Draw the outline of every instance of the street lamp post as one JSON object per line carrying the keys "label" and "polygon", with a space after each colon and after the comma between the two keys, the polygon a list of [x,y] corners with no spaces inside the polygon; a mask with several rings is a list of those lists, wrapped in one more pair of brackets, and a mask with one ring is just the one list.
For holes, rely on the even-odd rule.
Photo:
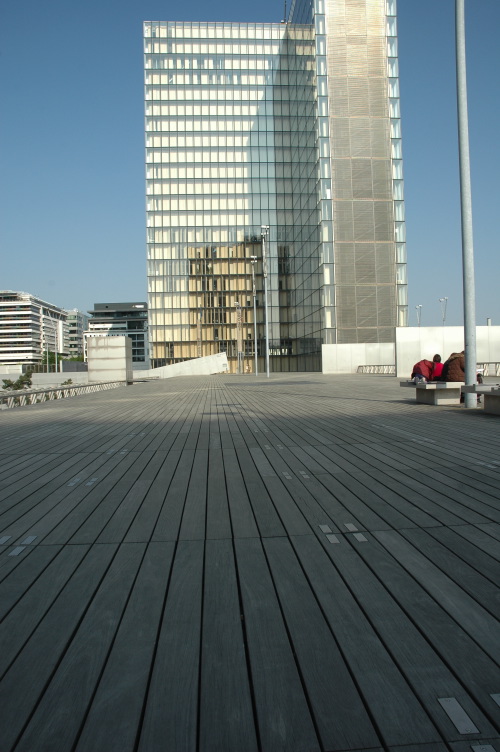
{"label": "street lamp post", "polygon": [[266,242],[269,232],[269,226],[261,225],[262,250],[264,287],[265,309],[265,336],[266,358],[266,370],[267,378],[270,378],[269,359],[269,327],[268,304],[268,267],[266,249]]}
{"label": "street lamp post", "polygon": [[417,315],[417,326],[420,327],[421,325],[421,316],[422,304],[420,304],[415,306]]}
{"label": "street lamp post", "polygon": [[442,321],[443,326],[445,325],[446,317],[447,303],[448,297],[443,297],[445,298],[440,298],[439,301],[441,305]]}
{"label": "street lamp post", "polygon": [[257,342],[257,330],[256,307],[256,295],[255,272],[255,267],[257,260],[257,256],[252,255],[250,258],[251,259],[252,277],[253,304],[254,332],[254,350],[255,374],[258,375],[258,365]]}
{"label": "street lamp post", "polygon": [[[476,384],[477,370],[475,304],[475,290],[471,189],[469,144],[466,72],[465,30],[465,0],[455,0],[456,34],[456,64],[457,86],[458,130],[461,207],[462,251],[464,314],[465,381],[468,386]],[[473,408],[477,406],[476,394],[466,392],[464,403],[466,408]]]}

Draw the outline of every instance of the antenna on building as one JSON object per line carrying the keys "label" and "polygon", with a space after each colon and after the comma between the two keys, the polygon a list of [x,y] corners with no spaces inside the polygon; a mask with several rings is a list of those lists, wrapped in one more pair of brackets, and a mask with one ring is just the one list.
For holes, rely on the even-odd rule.
{"label": "antenna on building", "polygon": [[286,0],[284,0],[284,14],[283,19],[281,23],[287,23],[287,5]]}

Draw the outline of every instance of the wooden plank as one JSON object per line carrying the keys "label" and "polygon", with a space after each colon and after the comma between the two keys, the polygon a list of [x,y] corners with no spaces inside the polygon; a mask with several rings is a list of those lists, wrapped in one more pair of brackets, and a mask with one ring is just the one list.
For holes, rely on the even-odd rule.
{"label": "wooden plank", "polygon": [[[456,729],[441,709],[436,707],[436,697],[456,697],[478,728],[485,733],[491,733],[491,725],[479,708],[493,705],[490,694],[498,683],[498,669],[493,662],[482,650],[456,623],[415,581],[394,557],[390,555],[369,535],[369,544],[358,544],[351,555],[346,555],[345,546],[335,546],[335,562],[352,591],[363,605],[365,611],[387,644],[421,700],[425,708],[447,740],[459,738]],[[361,559],[367,562],[374,575],[361,564]],[[399,639],[402,633],[406,639]]]}
{"label": "wooden plank", "polygon": [[239,446],[235,448],[239,464],[248,495],[259,530],[261,537],[270,537],[278,535],[285,535],[285,530],[264,485],[264,484],[246,447]]}
{"label": "wooden plank", "polygon": [[207,490],[206,521],[206,539],[220,539],[232,537],[231,525],[224,472],[223,456],[221,450],[212,446],[212,435],[211,433],[208,469]]}
{"label": "wooden plank", "polygon": [[292,543],[337,642],[386,746],[433,743],[441,742],[442,738],[384,645],[317,540],[312,535],[293,538]]}
{"label": "wooden plank", "polygon": [[233,551],[231,541],[206,541],[202,636],[201,669],[200,687],[199,752],[219,752],[223,750],[237,750],[241,752],[257,752],[258,748],[245,650]]}
{"label": "wooden plank", "polygon": [[177,540],[181,522],[190,477],[195,455],[195,450],[183,450],[176,468],[153,532],[152,539],[158,541]]}
{"label": "wooden plank", "polygon": [[4,495],[0,520],[0,526],[5,526],[19,517],[21,513],[28,509],[41,498],[45,498],[50,493],[71,480],[75,471],[75,466],[84,467],[91,462],[92,456],[78,454],[73,456],[53,457],[45,464],[43,472],[36,472],[34,480],[26,479],[28,483],[22,480],[12,486],[8,495]]}
{"label": "wooden plank", "polygon": [[[259,448],[255,448],[250,451],[255,464],[278,513],[288,535],[297,534],[310,534],[310,524],[318,524],[326,521],[324,511],[321,507],[307,491],[299,480],[288,472],[289,468],[283,463],[275,468],[268,459],[266,453]],[[280,457],[272,450],[268,449],[270,457]]]}
{"label": "wooden plank", "polygon": [[171,482],[176,470],[181,454],[179,451],[171,451],[166,455],[162,452],[163,458],[163,462],[140,507],[124,539],[124,542],[147,542],[150,540]]}
{"label": "wooden plank", "polygon": [[[53,555],[44,570],[39,571],[39,561],[47,561],[46,547],[38,547],[33,556],[25,560],[23,567],[18,567],[9,579],[14,578],[13,587],[17,586],[18,602],[0,624],[0,643],[2,647],[0,654],[0,676],[4,674],[38,626],[88,552],[88,546],[79,547],[63,548],[57,547],[55,551],[49,551]],[[10,584],[8,579],[3,585]]]}
{"label": "wooden plank", "polygon": [[133,750],[141,723],[142,710],[158,636],[159,627],[174,550],[174,543],[153,543],[148,546],[116,637],[78,741],[76,751],[108,752],[112,750]]}
{"label": "wooden plank", "polygon": [[87,486],[92,480],[92,476],[73,488],[66,498],[66,502],[61,504],[60,519],[52,518],[52,512],[47,521],[47,527],[53,521],[52,530],[43,530],[45,536],[42,543],[49,545],[56,543],[67,543],[96,511],[101,503],[120,481],[131,483],[135,473],[135,462],[139,455],[110,455],[106,464],[101,470],[98,483]]}
{"label": "wooden plank", "polygon": [[283,538],[265,539],[264,545],[280,603],[300,669],[314,719],[323,747],[329,750],[355,750],[361,748],[381,748],[381,743],[342,656],[288,541]]}
{"label": "wooden plank", "polygon": [[75,742],[93,695],[122,615],[128,596],[144,554],[144,544],[128,544],[119,548],[114,559],[65,653],[16,747],[21,752],[30,752],[34,749],[47,750],[56,748],[71,749]]}
{"label": "wooden plank", "polygon": [[179,539],[186,540],[200,539],[201,540],[205,539],[206,517],[207,480],[208,464],[208,450],[204,449],[196,449],[187,491],[179,534]]}
{"label": "wooden plank", "polygon": [[[383,514],[380,510],[379,515],[396,528],[410,527],[414,525],[425,526],[430,526],[438,524],[430,515],[423,511],[411,501],[396,493],[384,482],[386,477],[382,470],[378,470],[378,476],[367,468],[366,445],[355,446],[351,445],[348,453],[350,458],[360,471],[346,482],[346,475],[339,475],[339,480],[365,500],[366,488],[376,508],[381,505],[378,499],[382,499],[387,504]],[[339,454],[346,454],[345,450],[338,448]],[[368,465],[370,458],[368,454]]]}
{"label": "wooden plank", "polygon": [[131,453],[127,457],[130,463],[129,469],[116,483],[82,523],[70,540],[71,544],[94,543],[128,493],[131,486],[147,465],[151,458],[146,452],[135,455]]}
{"label": "wooden plank", "polygon": [[[111,472],[118,460],[114,462],[107,456],[93,456],[93,461],[89,464],[85,463],[81,469],[74,468],[74,474],[69,482],[59,486],[56,490],[45,489],[31,496],[27,501],[26,507],[21,503],[16,505],[17,518],[4,529],[15,539],[35,534],[39,542],[47,535],[73,510],[75,506],[91,492],[97,475],[100,483]],[[28,510],[23,513],[23,509]]]}
{"label": "wooden plank", "polygon": [[[2,621],[19,599],[23,597],[26,591],[40,576],[46,569],[61,550],[60,546],[46,547],[36,546],[28,560],[24,557],[17,567],[6,576],[0,583],[0,621]],[[3,628],[3,624],[0,624],[0,635]],[[3,651],[5,648],[1,642]]]}
{"label": "wooden plank", "polygon": [[20,565],[24,559],[30,556],[37,548],[33,546],[25,546],[23,551],[22,551],[16,556],[11,556],[10,553],[13,549],[9,544],[8,540],[4,545],[0,546],[0,583],[6,578]]}
{"label": "wooden plank", "polygon": [[[116,550],[116,546],[110,545],[93,546],[56,600],[2,680],[0,687],[0,727],[2,731],[2,746],[8,752],[25,727],[43,694],[45,689],[64,654],[81,619],[88,607],[90,601]],[[36,742],[32,749],[41,750],[40,744]]]}
{"label": "wooden plank", "polygon": [[180,541],[177,547],[149,686],[146,701],[138,751],[145,752],[164,749],[170,752],[197,752],[198,700],[203,570],[204,545],[202,541]]}
{"label": "wooden plank", "polygon": [[[395,557],[426,591],[430,593],[439,603],[442,609],[446,610],[453,618],[491,657],[495,662],[500,663],[500,633],[497,620],[488,613],[444,573],[436,566],[406,541],[399,532],[392,531],[378,531],[373,534],[391,554]],[[425,531],[416,531],[416,535],[412,539],[421,539],[425,535]]]}
{"label": "wooden plank", "polygon": [[[477,549],[500,562],[500,543],[493,537],[489,534],[489,530],[496,525],[492,524],[478,527],[465,525],[453,527],[453,532],[468,541]],[[496,526],[500,532],[500,526]]]}
{"label": "wooden plank", "polygon": [[97,542],[101,543],[120,542],[124,539],[144,500],[153,483],[164,460],[163,452],[143,452],[142,454],[148,461],[136,480],[132,483],[122,502],[118,506],[98,537]]}
{"label": "wooden plank", "polygon": [[[459,535],[459,531],[455,531],[448,528],[438,528],[433,530],[423,531],[415,531],[419,533],[417,538],[403,534],[413,542],[423,538],[433,538],[432,542],[428,540],[430,557],[441,569],[460,582],[461,586],[471,594],[479,597],[484,583],[489,586],[493,585],[492,599],[496,601],[498,592],[494,593],[500,580],[500,563],[476,546],[469,543]],[[418,547],[422,550],[421,546],[417,543]],[[484,600],[489,600],[488,596]],[[458,570],[454,567],[458,566]]]}
{"label": "wooden plank", "polygon": [[[387,472],[387,476],[398,480],[427,499],[431,500],[435,508],[440,507],[454,515],[456,520],[454,524],[479,524],[489,522],[488,518],[477,512],[466,502],[464,498],[455,500],[452,496],[448,496],[445,488],[432,482],[427,483],[427,476],[421,473],[408,474],[392,470]],[[428,513],[433,513],[431,508]]]}
{"label": "wooden plank", "polygon": [[319,744],[299,675],[261,543],[257,538],[235,541],[236,554],[244,617],[244,625],[251,669],[252,681],[262,752],[301,752],[306,749],[312,751],[320,749]]}
{"label": "wooden plank", "polygon": [[[234,538],[259,537],[259,532],[252,507],[250,502],[245,484],[234,448],[231,441],[230,446],[224,446],[223,453],[224,471],[226,483],[232,530]],[[226,442],[222,439],[223,447]]]}
{"label": "wooden plank", "polygon": [[[374,467],[365,465],[365,476],[369,482],[374,479],[393,492],[398,497],[411,504],[415,510],[419,510],[429,518],[429,522],[424,527],[429,527],[437,525],[458,525],[463,524],[463,520],[456,515],[450,512],[448,508],[444,508],[435,501],[437,494],[424,495],[416,482],[406,486],[406,480],[402,473],[391,473],[390,476]],[[449,504],[450,508],[454,505]]]}

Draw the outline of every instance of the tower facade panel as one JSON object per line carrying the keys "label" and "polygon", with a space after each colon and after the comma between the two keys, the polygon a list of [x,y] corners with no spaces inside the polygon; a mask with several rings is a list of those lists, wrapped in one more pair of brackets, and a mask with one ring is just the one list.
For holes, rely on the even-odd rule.
{"label": "tower facade panel", "polygon": [[[385,0],[319,0],[294,5],[288,24],[145,22],[146,146],[149,315],[153,367],[225,350],[233,369],[253,370],[255,346],[263,367],[265,348],[263,273],[267,270],[269,341],[272,370],[319,370],[322,342],[391,341],[398,318],[404,311],[404,298],[397,294],[397,250],[403,260],[404,246],[396,242],[402,210],[402,184],[398,182],[399,116],[389,94],[398,94],[389,71],[388,35],[393,29]],[[256,272],[257,338],[254,334],[252,271]]]}

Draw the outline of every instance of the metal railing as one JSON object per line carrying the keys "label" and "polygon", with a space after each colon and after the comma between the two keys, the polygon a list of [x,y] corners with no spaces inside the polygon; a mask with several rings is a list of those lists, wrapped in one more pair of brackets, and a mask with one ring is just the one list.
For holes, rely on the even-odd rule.
{"label": "metal railing", "polygon": [[380,374],[395,375],[395,365],[359,365],[357,369],[357,373],[364,374]]}
{"label": "metal railing", "polygon": [[90,384],[63,386],[30,390],[25,390],[0,393],[0,409],[5,409],[35,404],[53,400],[58,400],[80,395],[116,388],[120,386],[124,386],[128,383],[124,381],[119,381],[115,382],[98,382]]}
{"label": "metal railing", "polygon": [[[386,374],[395,375],[395,365],[359,365],[357,368],[357,373],[362,374]],[[500,362],[491,362],[487,363],[477,363],[477,367],[478,371],[482,371],[484,376],[500,376]]]}
{"label": "metal railing", "polygon": [[490,362],[488,363],[477,363],[477,369],[481,370],[482,368],[483,376],[500,376],[500,362]]}

